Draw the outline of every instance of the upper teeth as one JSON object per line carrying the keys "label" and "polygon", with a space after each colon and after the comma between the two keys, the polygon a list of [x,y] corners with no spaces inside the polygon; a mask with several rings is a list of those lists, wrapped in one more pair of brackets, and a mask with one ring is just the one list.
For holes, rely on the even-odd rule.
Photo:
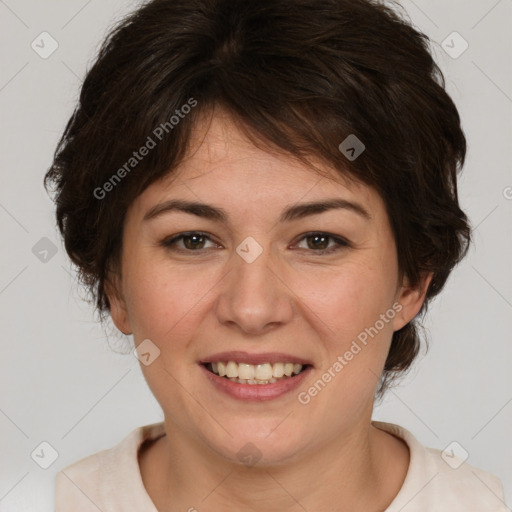
{"label": "upper teeth", "polygon": [[284,376],[290,377],[293,374],[297,374],[301,372],[303,365],[296,363],[265,363],[255,365],[230,361],[228,362],[215,362],[211,363],[213,372],[221,376],[225,376],[229,378],[235,378],[251,380],[269,380],[272,378],[280,378]]}

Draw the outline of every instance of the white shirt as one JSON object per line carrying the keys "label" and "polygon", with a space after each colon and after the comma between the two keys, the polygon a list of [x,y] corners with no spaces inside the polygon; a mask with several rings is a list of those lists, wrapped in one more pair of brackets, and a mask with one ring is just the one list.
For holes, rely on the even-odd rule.
{"label": "white shirt", "polygon": [[[406,478],[398,494],[385,512],[507,512],[502,484],[495,476],[461,461],[453,452],[449,452],[446,461],[440,456],[442,451],[422,446],[411,433],[398,425],[373,421],[373,425],[402,439],[409,447],[410,461]],[[125,512],[129,511],[144,512],[158,512],[143,484],[138,461],[138,450],[145,440],[157,439],[165,434],[164,422],[138,427],[117,445],[84,458],[65,468],[57,474],[55,512]]]}

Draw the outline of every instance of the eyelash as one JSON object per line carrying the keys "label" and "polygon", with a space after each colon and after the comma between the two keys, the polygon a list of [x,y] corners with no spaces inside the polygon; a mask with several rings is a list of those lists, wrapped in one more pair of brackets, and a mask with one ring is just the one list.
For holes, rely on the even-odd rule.
{"label": "eyelash", "polygon": [[[307,232],[299,240],[299,242],[310,237],[322,237],[327,238],[335,242],[338,245],[327,249],[320,250],[306,249],[318,255],[331,254],[344,248],[351,246],[347,241],[340,237],[323,232]],[[172,251],[184,253],[193,253],[195,252],[200,253],[208,249],[199,249],[195,250],[185,249],[177,249],[173,247],[177,242],[185,238],[191,237],[194,235],[198,235],[205,238],[210,241],[212,241],[210,237],[206,233],[193,231],[195,232],[188,232],[180,234],[164,240],[161,243],[162,246]]]}

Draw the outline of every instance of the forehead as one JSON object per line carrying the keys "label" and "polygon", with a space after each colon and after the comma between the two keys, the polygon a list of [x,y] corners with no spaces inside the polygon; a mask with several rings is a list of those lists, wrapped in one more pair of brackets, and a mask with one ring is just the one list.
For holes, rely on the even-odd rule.
{"label": "forehead", "polygon": [[255,204],[259,205],[286,204],[336,197],[357,200],[366,204],[368,210],[379,208],[381,201],[377,193],[372,189],[316,158],[309,157],[310,165],[274,147],[263,147],[264,141],[256,146],[244,133],[229,113],[217,107],[211,117],[202,115],[193,127],[186,156],[176,168],[161,179],[149,186],[136,200],[137,208],[140,212],[158,202],[176,194],[180,197],[233,206]]}

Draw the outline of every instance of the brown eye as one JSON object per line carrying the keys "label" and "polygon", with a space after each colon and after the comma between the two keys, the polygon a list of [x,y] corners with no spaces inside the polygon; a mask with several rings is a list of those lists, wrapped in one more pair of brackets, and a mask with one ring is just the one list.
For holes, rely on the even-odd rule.
{"label": "brown eye", "polygon": [[330,237],[322,235],[311,235],[305,238],[311,242],[312,243],[308,243],[309,248],[314,249],[322,249],[324,250],[328,248],[329,242]]}
{"label": "brown eye", "polygon": [[202,235],[189,235],[187,236],[183,236],[182,238],[185,248],[193,250],[199,248],[203,248],[204,243],[206,238]]}
{"label": "brown eye", "polygon": [[[161,245],[172,250],[187,252],[197,252],[204,249],[207,241],[211,241],[208,235],[198,232],[191,232],[189,233],[183,233],[169,239],[162,241]],[[177,245],[179,242],[183,243],[181,247]]]}
{"label": "brown eye", "polygon": [[[314,252],[318,254],[332,253],[344,247],[348,247],[349,243],[345,240],[339,237],[320,232],[310,233],[303,236],[300,241],[306,240],[306,249]],[[334,242],[334,245],[329,246],[330,242]]]}

